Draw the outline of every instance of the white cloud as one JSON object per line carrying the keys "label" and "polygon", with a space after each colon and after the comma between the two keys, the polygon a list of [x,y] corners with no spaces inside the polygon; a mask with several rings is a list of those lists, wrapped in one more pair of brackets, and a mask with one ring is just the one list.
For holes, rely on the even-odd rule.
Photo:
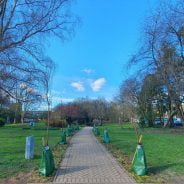
{"label": "white cloud", "polygon": [[62,102],[64,103],[68,103],[74,101],[74,99],[72,98],[62,98]]}
{"label": "white cloud", "polygon": [[104,78],[100,78],[96,80],[91,83],[91,87],[94,92],[98,92],[105,84],[106,83],[106,79]]}
{"label": "white cloud", "polygon": [[88,74],[90,74],[94,72],[94,70],[90,69],[86,69],[88,68],[82,70],[82,71]]}
{"label": "white cloud", "polygon": [[85,90],[85,89],[82,83],[80,82],[72,82],[71,85],[73,87],[78,91],[82,91],[81,92]]}

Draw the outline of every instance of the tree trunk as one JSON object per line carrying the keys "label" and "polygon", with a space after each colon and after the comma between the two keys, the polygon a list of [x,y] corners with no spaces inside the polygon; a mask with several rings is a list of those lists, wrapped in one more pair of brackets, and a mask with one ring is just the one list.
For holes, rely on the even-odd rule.
{"label": "tree trunk", "polygon": [[21,123],[24,124],[24,122],[25,112],[21,112]]}
{"label": "tree trunk", "polygon": [[177,110],[173,111],[172,111],[169,116],[168,121],[167,125],[166,123],[165,126],[166,128],[167,126],[171,128],[174,126],[174,123],[173,119],[174,115],[178,114],[177,113]]}
{"label": "tree trunk", "polygon": [[176,109],[177,107],[179,117],[183,120],[181,121],[184,121],[184,114],[182,104],[180,103],[181,104],[176,104]]}
{"label": "tree trunk", "polygon": [[15,114],[14,121],[13,123],[16,124],[16,116]]}
{"label": "tree trunk", "polygon": [[48,146],[49,136],[50,120],[50,103],[48,97],[47,98],[47,103],[48,109],[46,110],[48,110],[47,114],[48,112],[47,125],[47,135],[46,142],[46,146]]}

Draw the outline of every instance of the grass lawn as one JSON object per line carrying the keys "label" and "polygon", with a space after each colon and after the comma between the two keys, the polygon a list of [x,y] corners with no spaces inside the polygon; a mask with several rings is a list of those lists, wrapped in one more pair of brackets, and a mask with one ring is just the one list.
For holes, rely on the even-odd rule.
{"label": "grass lawn", "polygon": [[[147,128],[140,130],[140,131],[143,136],[143,145],[145,150],[148,166],[148,172],[149,170],[148,176],[144,177],[136,177],[137,181],[152,182],[160,182],[167,181],[171,180],[176,177],[176,175],[182,176],[184,173],[184,130],[178,129],[150,128]],[[116,157],[123,157],[120,160],[125,166],[129,170],[131,170],[131,161],[133,157],[136,147],[136,142],[135,135],[133,127],[132,128],[130,124],[126,124],[122,126],[116,124],[107,124],[99,127],[101,132],[101,139],[102,137],[104,128],[108,128],[110,138],[111,140],[111,144],[107,146],[112,152]]]}
{"label": "grass lawn", "polygon": [[[7,125],[3,127],[0,128],[0,179],[4,179],[14,175],[16,175],[21,172],[29,172],[34,171],[38,172],[39,165],[41,157],[42,151],[42,137],[46,134],[45,125],[44,123],[38,123],[35,128],[30,129],[29,130],[28,125],[23,127],[19,124],[12,125]],[[57,165],[61,158],[61,154],[63,154],[65,149],[66,149],[66,146],[56,146],[59,141],[60,141],[60,134],[61,130],[59,129],[53,129],[49,131],[49,145],[54,152],[55,156],[55,161]],[[35,153],[34,159],[30,160],[26,160],[25,157],[25,144],[26,136],[31,136],[33,135],[35,139],[35,149],[34,153]]]}

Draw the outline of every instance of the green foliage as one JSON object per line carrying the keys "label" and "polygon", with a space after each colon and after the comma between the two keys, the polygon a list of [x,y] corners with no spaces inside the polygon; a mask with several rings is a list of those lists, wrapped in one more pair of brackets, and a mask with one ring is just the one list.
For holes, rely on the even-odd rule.
{"label": "green foliage", "polygon": [[50,123],[50,126],[55,127],[61,127],[62,128],[67,127],[67,123],[66,120],[62,119],[52,119]]}
{"label": "green foliage", "polygon": [[5,119],[1,118],[0,119],[0,127],[3,127],[5,124],[6,123]]}
{"label": "green foliage", "polygon": [[[143,85],[140,92],[138,100],[139,108],[139,115],[145,119],[146,119],[147,123],[149,127],[153,127],[154,125],[154,121],[157,116],[162,117],[165,111],[164,110],[163,111],[165,102],[164,101],[164,93],[162,88],[163,84],[157,79],[156,75],[152,74],[150,74],[146,76],[143,82]],[[156,102],[155,100],[156,98]],[[155,102],[155,106],[154,104]]]}
{"label": "green foliage", "polygon": [[139,127],[142,128],[146,127],[146,122],[145,118],[141,116],[139,120]]}

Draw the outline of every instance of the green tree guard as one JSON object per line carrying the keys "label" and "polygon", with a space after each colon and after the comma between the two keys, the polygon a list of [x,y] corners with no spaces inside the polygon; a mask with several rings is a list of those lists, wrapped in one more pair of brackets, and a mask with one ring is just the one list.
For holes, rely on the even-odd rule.
{"label": "green tree guard", "polygon": [[71,128],[69,126],[66,131],[66,136],[68,137],[72,135]]}
{"label": "green tree guard", "polygon": [[95,135],[100,136],[100,132],[98,127],[96,127],[95,134]]}
{"label": "green tree guard", "polygon": [[39,173],[44,176],[48,176],[52,174],[55,169],[55,166],[53,157],[51,149],[50,150],[49,146],[45,146],[43,149],[41,162],[40,163]]}
{"label": "green tree guard", "polygon": [[95,123],[92,130],[94,134],[96,132],[96,128]]}
{"label": "green tree guard", "polygon": [[81,128],[79,124],[77,126],[79,131]]}
{"label": "green tree guard", "polygon": [[142,145],[140,144],[138,144],[136,150],[132,164],[132,169],[137,176],[143,176],[147,174],[147,165],[145,153]]}
{"label": "green tree guard", "polygon": [[77,131],[79,130],[79,126],[78,123],[74,125],[74,130]]}
{"label": "green tree guard", "polygon": [[105,129],[104,132],[104,141],[103,139],[104,143],[108,144],[110,141],[109,135],[107,129]]}
{"label": "green tree guard", "polygon": [[66,137],[66,133],[67,132],[63,131],[61,133],[61,140],[60,144],[67,144]]}
{"label": "green tree guard", "polygon": [[71,134],[74,135],[75,131],[74,125],[72,125],[71,128]]}

